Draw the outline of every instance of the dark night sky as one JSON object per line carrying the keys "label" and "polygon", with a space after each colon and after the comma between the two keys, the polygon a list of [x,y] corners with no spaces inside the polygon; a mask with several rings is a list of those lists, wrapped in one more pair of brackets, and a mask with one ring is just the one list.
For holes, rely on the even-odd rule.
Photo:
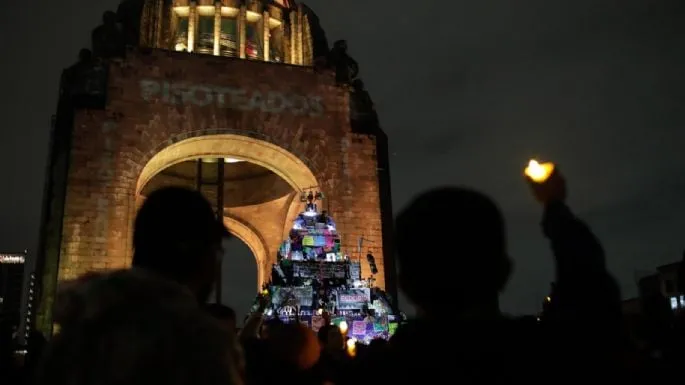
{"label": "dark night sky", "polygon": [[[619,279],[625,296],[635,295],[634,274],[679,259],[685,244],[685,160],[681,154],[685,139],[685,4],[681,0],[553,1],[533,0],[425,1],[311,0],[307,3],[317,12],[330,40],[346,38],[376,105],[384,128],[390,136],[394,204],[396,211],[418,192],[436,184],[471,185],[495,197],[507,216],[511,253],[517,265],[502,302],[505,311],[518,313],[536,311],[554,273],[546,241],[541,236],[538,225],[540,211],[520,179],[521,168],[530,156],[539,156],[559,163],[570,181],[570,203],[603,240],[611,269]],[[55,110],[60,70],[72,64],[105,10],[116,8],[118,1],[63,0],[47,2],[39,7],[27,1],[11,1],[4,5],[2,79],[5,89],[1,110],[4,123],[0,135],[0,173],[4,182],[0,197],[0,250],[36,249],[50,117]],[[253,261],[241,250],[231,263],[241,272],[257,272]],[[252,294],[255,280],[237,283],[237,291]],[[441,258],[452,258],[447,248]]]}

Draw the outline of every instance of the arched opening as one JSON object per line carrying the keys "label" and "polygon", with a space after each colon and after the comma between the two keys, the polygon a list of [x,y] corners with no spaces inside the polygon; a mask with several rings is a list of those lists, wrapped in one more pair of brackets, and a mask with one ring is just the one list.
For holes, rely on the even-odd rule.
{"label": "arched opening", "polygon": [[[254,301],[255,295],[255,289],[258,285],[258,274],[259,270],[256,261],[258,259],[251,247],[235,234],[234,237],[225,241],[223,246],[225,251],[224,260],[222,267],[222,278],[221,287],[223,302],[224,304],[233,308],[236,313],[238,325],[242,325],[245,316],[249,311]],[[216,302],[216,293],[211,293],[210,302]]]}
{"label": "arched opening", "polygon": [[[213,204],[229,230],[241,242],[245,244],[255,258],[257,270],[256,278],[251,272],[235,270],[230,250],[225,261],[225,269],[234,268],[229,274],[250,274],[256,280],[255,291],[267,280],[271,264],[274,260],[283,235],[283,230],[292,206],[300,203],[294,199],[302,191],[316,186],[318,182],[309,168],[299,157],[282,148],[260,139],[238,135],[221,134],[201,136],[179,141],[163,149],[152,156],[140,173],[136,189],[136,198],[139,205],[150,192],[166,186],[181,186],[199,189]],[[244,254],[240,246],[233,246],[229,243],[230,248]],[[222,272],[222,289],[226,287]]]}

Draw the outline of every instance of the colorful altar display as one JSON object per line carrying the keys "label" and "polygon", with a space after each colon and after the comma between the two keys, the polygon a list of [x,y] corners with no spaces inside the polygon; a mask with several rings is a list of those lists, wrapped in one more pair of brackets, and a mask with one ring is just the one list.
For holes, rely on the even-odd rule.
{"label": "colorful altar display", "polygon": [[286,323],[299,322],[316,331],[328,323],[337,325],[348,338],[367,344],[376,338],[389,339],[404,318],[384,291],[374,285],[373,275],[377,272],[373,255],[369,252],[364,259],[368,263],[372,274],[368,277],[361,277],[361,246],[356,261],[341,250],[341,242],[334,220],[324,211],[319,211],[316,203],[324,198],[322,193],[310,193],[300,196],[305,208],[295,219],[288,238],[282,244],[278,252],[277,263],[273,265],[271,281],[265,285],[260,296],[269,296],[270,300],[265,312],[266,319],[278,318]]}

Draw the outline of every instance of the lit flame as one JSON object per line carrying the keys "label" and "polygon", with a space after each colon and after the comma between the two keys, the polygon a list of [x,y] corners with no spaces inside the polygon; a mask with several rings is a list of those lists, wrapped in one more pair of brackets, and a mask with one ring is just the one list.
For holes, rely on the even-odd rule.
{"label": "lit flame", "polygon": [[348,325],[346,321],[341,321],[339,325],[339,328],[342,334],[345,335],[348,330]]}
{"label": "lit flame", "polygon": [[357,340],[354,338],[349,338],[346,343],[347,353],[352,357],[354,357],[356,354],[356,346]]}
{"label": "lit flame", "polygon": [[530,160],[528,165],[523,173],[536,183],[544,183],[550,176],[554,170],[555,167],[553,163],[549,162],[545,163],[540,163],[535,160]]}

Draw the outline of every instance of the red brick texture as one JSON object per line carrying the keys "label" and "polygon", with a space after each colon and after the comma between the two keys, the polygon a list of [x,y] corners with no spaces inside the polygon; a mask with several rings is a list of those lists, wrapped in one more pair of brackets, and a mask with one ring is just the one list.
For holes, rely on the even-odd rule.
{"label": "red brick texture", "polygon": [[[380,202],[374,136],[351,133],[347,90],[335,85],[332,73],[316,73],[310,68],[156,50],[129,52],[126,59],[114,63],[110,66],[107,104],[105,110],[78,110],[75,115],[70,168],[68,173],[59,274],[60,280],[74,277],[87,271],[129,266],[131,256],[131,225],[135,214],[139,178],[144,167],[155,154],[172,144],[203,136],[226,134],[238,135],[265,140],[294,155],[307,165],[327,199],[322,204],[337,222],[344,249],[357,259],[357,241],[362,237],[366,239],[362,257],[371,249],[380,272],[377,277],[379,286],[384,287]],[[309,113],[298,107],[278,113],[273,112],[273,105],[254,109],[226,108],[229,95],[222,95],[224,106],[219,103],[220,96],[202,94],[202,89],[194,94],[194,103],[179,94],[177,104],[171,104],[162,89],[142,95],[140,83],[144,80],[215,87],[236,87],[268,95],[270,91],[320,97],[324,110],[318,117],[315,106],[310,105]],[[259,205],[231,208],[227,214],[254,228],[263,240],[270,259],[274,260],[277,247],[294,214],[301,205],[297,195],[288,196]],[[268,261],[260,261],[259,268],[270,268]],[[362,263],[365,275],[369,275],[367,263]],[[270,164],[268,168],[278,169],[279,164]],[[262,101],[262,107],[272,102]]]}

